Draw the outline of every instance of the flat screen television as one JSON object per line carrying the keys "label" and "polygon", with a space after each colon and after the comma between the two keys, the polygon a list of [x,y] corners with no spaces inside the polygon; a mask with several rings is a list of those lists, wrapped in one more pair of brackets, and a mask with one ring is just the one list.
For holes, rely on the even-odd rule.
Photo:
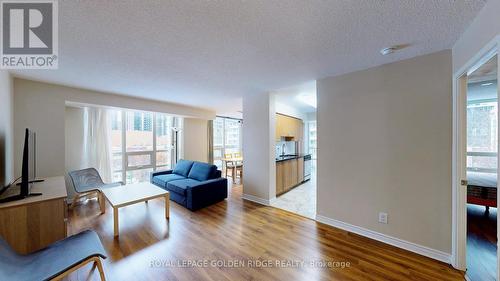
{"label": "flat screen television", "polygon": [[[36,180],[36,134],[27,128],[25,131],[24,143],[22,159],[22,169],[21,182],[17,185],[20,185],[20,193],[17,195],[10,196],[6,198],[0,199],[0,203],[1,203],[19,200],[32,196],[37,196],[42,194],[40,193],[30,193],[30,187],[33,182],[38,182],[43,180]],[[12,185],[9,185],[1,190],[0,194],[4,192],[8,188]]]}

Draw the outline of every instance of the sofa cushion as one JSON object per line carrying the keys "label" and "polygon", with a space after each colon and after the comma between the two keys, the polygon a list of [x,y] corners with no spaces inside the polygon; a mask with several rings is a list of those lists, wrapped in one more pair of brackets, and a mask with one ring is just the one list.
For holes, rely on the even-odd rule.
{"label": "sofa cushion", "polygon": [[192,166],[188,176],[188,178],[194,179],[200,181],[205,181],[212,178],[214,174],[217,169],[217,166],[206,163],[198,162],[194,162],[193,166]]}
{"label": "sofa cushion", "polygon": [[180,179],[182,180],[178,180],[172,181],[167,183],[167,190],[180,194],[185,195],[186,193],[187,188],[201,184],[200,183],[200,182],[196,180],[192,179]]}
{"label": "sofa cushion", "polygon": [[185,160],[182,159],[178,161],[174,169],[173,168],[173,173],[179,175],[186,177],[188,177],[188,175],[193,164],[193,161]]}
{"label": "sofa cushion", "polygon": [[151,181],[155,184],[165,188],[167,187],[167,183],[171,181],[185,179],[185,177],[175,174],[166,174],[162,175],[154,176]]}

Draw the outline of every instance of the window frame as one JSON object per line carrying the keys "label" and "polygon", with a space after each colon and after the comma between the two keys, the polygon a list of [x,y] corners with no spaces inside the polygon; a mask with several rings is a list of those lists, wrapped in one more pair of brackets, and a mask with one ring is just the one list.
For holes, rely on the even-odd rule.
{"label": "window frame", "polygon": [[[171,167],[175,164],[171,153],[176,153],[174,143],[170,149],[157,149],[157,114],[167,115],[177,119],[178,117],[172,116],[165,113],[152,112],[136,110],[118,109],[121,116],[121,151],[112,153],[114,156],[121,155],[121,169],[112,170],[112,174],[121,173],[121,181],[126,183],[127,179],[127,172],[140,170],[151,169],[154,171],[158,171],[159,169]],[[152,128],[153,148],[152,150],[136,151],[127,151],[127,123],[128,119],[126,118],[127,112],[138,113],[136,112],[150,113],[152,116]],[[141,165],[129,166],[129,156],[136,156],[139,155],[150,155],[150,163],[146,165]],[[170,151],[170,156],[168,161],[170,163],[158,165],[156,160],[157,154],[165,151],[168,155]],[[174,118],[173,123],[177,123]],[[180,125],[183,122],[179,122]]]}
{"label": "window frame", "polygon": [[[317,156],[317,120],[310,120],[309,122],[308,120],[307,133],[308,149],[309,149],[308,153],[311,154],[313,160],[316,160]],[[313,138],[311,138],[313,130],[310,128],[312,128],[311,124],[314,124],[315,129],[314,132],[316,132],[315,137]],[[312,143],[313,140],[315,142],[315,146],[311,145]]]}
{"label": "window frame", "polygon": [[[467,111],[469,108],[469,106],[478,105],[486,103],[496,103],[496,107],[497,113],[498,115],[499,108],[498,99],[494,98],[490,98],[488,99],[481,99],[469,101],[467,101],[466,108]],[[485,152],[469,151],[468,144],[467,142],[466,147],[466,156],[477,157],[491,157],[496,159],[498,156],[498,152]],[[465,162],[466,166],[466,170],[469,171],[474,172],[493,173],[497,173],[497,168],[489,168],[473,167],[469,167],[467,161]],[[499,126],[498,125],[498,120],[497,122],[497,126],[496,130],[498,131]]]}
{"label": "window frame", "polygon": [[[222,145],[215,145],[215,141],[213,141],[212,150],[213,148],[213,164],[215,164],[217,160],[221,162],[221,166],[223,165],[222,160],[228,149],[238,149],[239,152],[242,153],[242,124],[243,120],[242,119],[227,117],[220,116],[216,116],[216,119],[222,119]],[[226,120],[238,121],[240,124],[238,132],[239,139],[238,141],[238,145],[227,145],[226,142]],[[215,150],[220,150],[221,152],[220,157],[216,157]],[[214,134],[213,139],[215,139],[215,129],[213,130]],[[212,126],[214,127],[215,125],[215,119]],[[222,169],[224,167],[218,167]]]}

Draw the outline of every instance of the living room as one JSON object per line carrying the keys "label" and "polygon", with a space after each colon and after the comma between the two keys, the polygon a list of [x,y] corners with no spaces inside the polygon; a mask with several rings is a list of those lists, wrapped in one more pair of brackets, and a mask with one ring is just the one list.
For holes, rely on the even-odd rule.
{"label": "living room", "polygon": [[[267,3],[256,1],[169,1],[124,1],[116,2],[43,0],[44,4],[1,2],[7,25],[2,20],[2,68],[0,72],[0,181],[3,187],[0,199],[0,280],[455,280],[472,277],[467,272],[467,181],[462,128],[466,108],[468,75],[497,54],[500,30],[500,1],[431,1],[417,4],[413,1],[318,1]],[[273,92],[310,81],[316,84],[317,161],[315,214],[306,217],[272,206],[276,196],[277,100]]]}

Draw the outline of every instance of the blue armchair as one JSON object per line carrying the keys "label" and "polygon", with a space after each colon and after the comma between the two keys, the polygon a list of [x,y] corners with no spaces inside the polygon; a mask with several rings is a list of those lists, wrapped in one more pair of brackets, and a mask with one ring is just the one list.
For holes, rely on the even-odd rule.
{"label": "blue armchair", "polygon": [[227,198],[227,179],[221,177],[221,171],[214,165],[200,162],[185,160],[179,160],[177,164],[173,170],[169,170],[151,173],[151,183],[152,183],[170,192],[170,199],[178,203],[191,210],[197,210],[221,201]]}

